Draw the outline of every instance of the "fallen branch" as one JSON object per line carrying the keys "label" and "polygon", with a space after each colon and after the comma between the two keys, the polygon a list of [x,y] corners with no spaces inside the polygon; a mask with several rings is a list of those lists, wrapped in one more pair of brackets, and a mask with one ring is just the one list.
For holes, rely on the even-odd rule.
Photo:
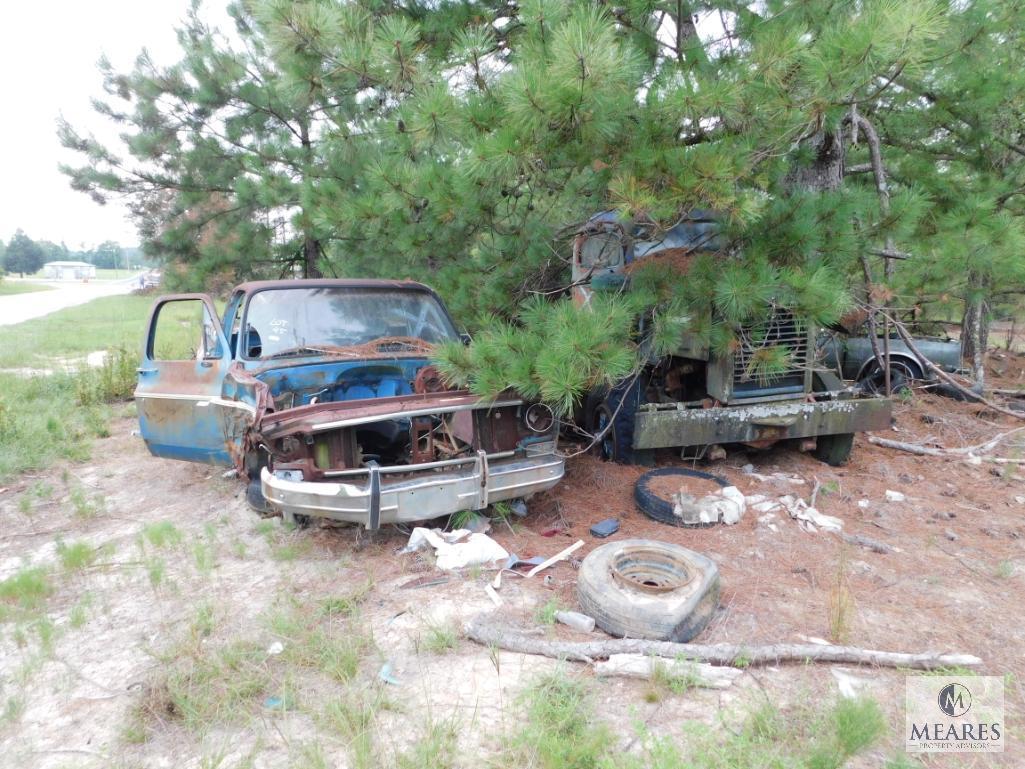
{"label": "fallen branch", "polygon": [[899,551],[895,548],[887,544],[863,535],[842,533],[838,534],[845,543],[860,546],[880,554],[890,554]]}
{"label": "fallen branch", "polygon": [[860,664],[923,670],[930,670],[960,666],[972,667],[981,664],[981,659],[970,654],[905,653],[871,650],[845,646],[809,644],[776,644],[749,646],[730,644],[696,644],[636,639],[616,639],[582,642],[553,641],[531,637],[499,620],[494,613],[476,615],[465,630],[469,639],[483,645],[518,653],[539,655],[559,659],[607,659],[616,654],[638,654],[740,667],[788,662],[814,662]]}
{"label": "fallen branch", "polygon": [[970,446],[950,448],[940,447],[930,447],[919,444],[907,443],[869,435],[868,441],[873,444],[918,455],[944,457],[963,457],[969,455],[978,455],[994,449],[1002,440],[1011,435],[1023,431],[1025,427],[1021,427],[1000,434],[982,443]]}
{"label": "fallen branch", "polygon": [[908,348],[915,356],[921,365],[934,373],[940,379],[960,392],[971,400],[981,403],[998,412],[1020,419],[1025,419],[1025,413],[1004,407],[969,389],[961,384],[926,357],[918,348],[902,323],[891,317],[890,319],[902,340]]}

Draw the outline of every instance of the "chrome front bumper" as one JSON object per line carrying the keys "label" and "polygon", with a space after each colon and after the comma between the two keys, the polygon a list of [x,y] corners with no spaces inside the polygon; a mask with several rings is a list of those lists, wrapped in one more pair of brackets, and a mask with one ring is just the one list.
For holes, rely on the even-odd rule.
{"label": "chrome front bumper", "polygon": [[482,451],[469,464],[410,472],[408,477],[388,481],[390,475],[405,472],[403,467],[370,467],[354,481],[298,481],[277,477],[265,467],[261,472],[261,487],[264,496],[273,508],[285,514],[314,516],[362,524],[371,529],[377,529],[381,524],[425,520],[460,511],[483,509],[491,503],[522,497],[551,488],[563,477],[565,460],[554,454],[514,458],[490,459]]}

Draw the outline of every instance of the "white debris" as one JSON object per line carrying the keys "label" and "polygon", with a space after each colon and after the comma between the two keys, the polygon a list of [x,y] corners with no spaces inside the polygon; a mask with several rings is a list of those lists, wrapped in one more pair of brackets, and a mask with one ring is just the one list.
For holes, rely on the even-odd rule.
{"label": "white debris", "polygon": [[751,505],[752,510],[757,513],[770,513],[779,511],[782,507],[778,501],[768,500],[767,501],[761,502]]}
{"label": "white debris", "polygon": [[861,509],[868,509],[870,506],[870,501],[867,499],[862,499],[858,501],[857,506]]}
{"label": "white debris", "polygon": [[789,495],[780,497],[780,501],[791,517],[799,521],[806,530],[813,532],[820,528],[824,530],[838,533],[842,531],[843,523],[841,519],[823,514],[816,509],[809,506],[802,500]]}
{"label": "white debris", "polygon": [[854,676],[850,674],[841,668],[831,668],[831,672],[837,682],[840,694],[843,698],[853,699],[857,698],[861,690],[865,688],[870,682],[868,680]]}
{"label": "white debris", "polygon": [[468,566],[487,564],[508,558],[508,552],[486,534],[469,532],[463,529],[447,532],[441,530],[415,527],[406,546],[401,552],[406,553],[418,550],[427,544],[435,549],[436,564],[439,569],[446,570],[456,569]]}
{"label": "white debris", "polygon": [[1015,502],[1016,502],[1020,505],[1025,505],[1025,496],[1018,495],[1014,497]]}
{"label": "white debris", "polygon": [[982,464],[982,460],[981,457],[974,455],[969,455],[964,461],[968,464],[978,466]]}
{"label": "white debris", "polygon": [[714,493],[698,498],[682,490],[673,495],[674,514],[686,524],[691,525],[721,523],[731,525],[740,521],[746,509],[745,497],[741,491],[733,486],[727,486]]}
{"label": "white debris", "polygon": [[281,641],[276,641],[271,643],[267,650],[267,654],[271,656],[275,656],[281,654],[284,650],[284,645]]}
{"label": "white debris", "polygon": [[888,502],[902,502],[906,501],[906,495],[901,492],[890,490],[885,490],[885,497]]}

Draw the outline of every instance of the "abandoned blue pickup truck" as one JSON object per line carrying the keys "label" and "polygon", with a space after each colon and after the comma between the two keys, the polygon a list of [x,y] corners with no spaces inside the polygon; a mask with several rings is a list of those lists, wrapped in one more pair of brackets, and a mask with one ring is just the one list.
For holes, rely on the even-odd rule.
{"label": "abandoned blue pickup truck", "polygon": [[237,286],[219,317],[212,298],[202,293],[159,297],[150,315],[135,394],[142,436],[152,455],[236,467],[249,481],[247,499],[256,510],[280,512],[293,521],[322,517],[378,528],[383,523],[429,519],[462,510],[481,509],[493,502],[528,496],[556,485],[564,473],[564,460],[557,452],[557,422],[546,405],[526,403],[511,393],[489,402],[463,390],[449,390],[429,361],[434,344],[459,339],[454,323],[435,292],[415,282],[316,279],[252,282]]}

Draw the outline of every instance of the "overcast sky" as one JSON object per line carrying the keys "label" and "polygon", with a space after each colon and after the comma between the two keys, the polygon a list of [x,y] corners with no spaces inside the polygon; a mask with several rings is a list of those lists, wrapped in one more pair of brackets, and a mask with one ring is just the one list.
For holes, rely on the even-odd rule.
{"label": "overcast sky", "polygon": [[[58,162],[78,162],[76,157],[61,148],[56,137],[56,119],[61,113],[81,132],[110,137],[111,129],[91,110],[90,97],[104,95],[96,62],[105,53],[119,71],[130,69],[139,51],[146,46],[159,64],[172,64],[178,57],[174,29],[186,15],[190,0],[29,0],[5,3],[0,28],[0,239],[7,241],[18,227],[34,239],[65,242],[72,250],[111,239],[125,245],[137,245],[138,237],[122,206],[114,200],[101,207],[84,194],[73,191],[57,168]],[[225,27],[224,0],[206,0],[203,16]]]}

